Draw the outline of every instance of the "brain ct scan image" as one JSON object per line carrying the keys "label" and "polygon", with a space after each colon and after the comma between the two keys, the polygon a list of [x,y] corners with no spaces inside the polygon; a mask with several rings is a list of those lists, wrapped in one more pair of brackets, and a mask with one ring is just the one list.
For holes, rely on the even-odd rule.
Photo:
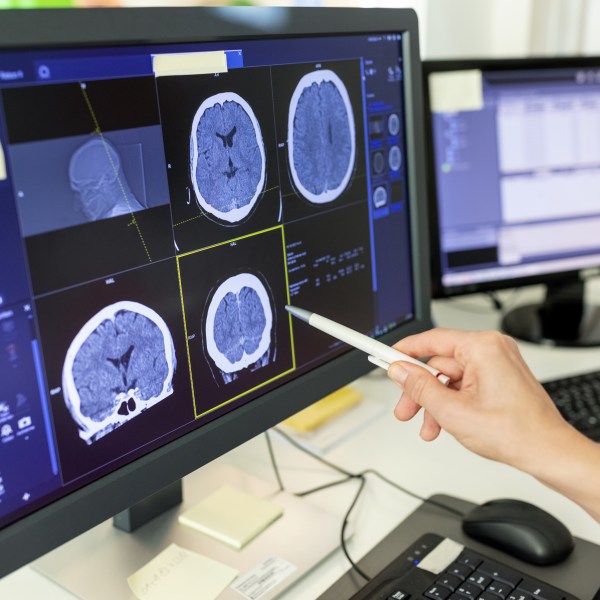
{"label": "brain ct scan image", "polygon": [[389,134],[393,136],[398,136],[400,129],[400,119],[398,113],[391,113],[388,117],[387,123],[388,129]]}
{"label": "brain ct scan image", "polygon": [[389,149],[388,160],[389,167],[391,171],[397,171],[400,169],[401,163],[402,158],[400,149],[396,144]]}
{"label": "brain ct scan image", "polygon": [[374,189],[373,196],[373,201],[375,208],[380,208],[384,207],[387,203],[388,198],[388,194],[387,190],[385,186],[381,185],[382,186],[378,186]]}
{"label": "brain ct scan image", "polygon": [[140,414],[173,393],[172,382],[176,361],[172,336],[163,319],[153,310],[139,303],[127,301],[121,301],[104,308],[85,324],[70,344],[63,367],[63,390],[66,406],[80,429],[79,435],[89,445]]}
{"label": "brain ct scan image", "polygon": [[77,204],[88,221],[93,221],[139,211],[144,208],[132,192],[122,170],[120,156],[116,149],[107,139],[95,137],[75,150],[69,162],[69,176],[71,188],[76,194]]}
{"label": "brain ct scan image", "polygon": [[268,293],[263,284],[256,276],[249,273],[242,273],[228,279],[217,288],[210,302],[206,317],[205,336],[208,354],[223,373],[230,374],[257,363],[271,347],[271,332],[273,321],[273,311]]}
{"label": "brain ct scan image", "polygon": [[347,89],[343,82],[333,71],[324,69],[305,74],[300,80],[292,96],[289,110],[288,125],[288,140],[290,169],[295,186],[306,199],[315,204],[322,204],[335,200],[347,187],[354,167],[356,148],[354,116]]}
{"label": "brain ct scan image", "polygon": [[193,187],[199,207],[219,220],[231,224],[237,223],[250,214],[263,190],[266,166],[264,143],[259,124],[251,107],[241,96],[232,92],[215,94],[202,102],[193,119],[190,142],[190,168]]}

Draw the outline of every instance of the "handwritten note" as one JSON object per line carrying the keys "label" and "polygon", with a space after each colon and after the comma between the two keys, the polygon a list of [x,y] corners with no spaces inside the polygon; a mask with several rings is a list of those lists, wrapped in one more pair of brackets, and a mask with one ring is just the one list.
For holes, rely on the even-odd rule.
{"label": "handwritten note", "polygon": [[172,544],[139,570],[130,576],[127,581],[135,596],[141,600],[188,600],[192,598],[201,598],[205,600],[215,600],[237,575],[238,571],[224,564],[176,545]]}

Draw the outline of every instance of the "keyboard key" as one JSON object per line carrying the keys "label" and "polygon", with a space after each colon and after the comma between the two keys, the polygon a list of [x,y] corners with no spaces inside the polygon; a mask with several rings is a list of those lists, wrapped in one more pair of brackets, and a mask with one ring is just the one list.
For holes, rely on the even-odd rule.
{"label": "keyboard key", "polygon": [[470,575],[473,570],[472,568],[465,564],[462,564],[458,562],[454,562],[446,570],[446,572],[450,573],[462,578],[463,581]]}
{"label": "keyboard key", "polygon": [[451,590],[443,586],[442,586],[436,584],[430,588],[426,591],[424,595],[432,600],[446,600],[451,593]]}
{"label": "keyboard key", "polygon": [[508,583],[510,583],[514,588],[522,579],[518,572],[508,567],[489,561],[485,561],[480,565],[478,570],[485,574],[490,576],[494,579]]}
{"label": "keyboard key", "polygon": [[448,587],[450,590],[454,591],[463,581],[463,579],[458,577],[458,576],[447,573],[444,573],[437,579],[435,583]]}
{"label": "keyboard key", "polygon": [[481,589],[485,589],[492,581],[491,577],[484,574],[479,571],[476,571],[467,578],[467,582],[472,583],[478,585]]}
{"label": "keyboard key", "polygon": [[473,599],[478,597],[482,590],[482,588],[472,583],[464,583],[457,588],[456,592],[463,595],[467,598]]}
{"label": "keyboard key", "polygon": [[492,581],[488,586],[487,591],[492,592],[498,596],[502,598],[506,598],[510,592],[514,589],[514,586],[503,582],[496,581]]}
{"label": "keyboard key", "polygon": [[474,570],[481,564],[482,560],[475,554],[466,550],[461,553],[461,555],[457,558],[456,562],[463,564],[469,567]]}
{"label": "keyboard key", "polygon": [[532,596],[524,592],[521,592],[517,590],[516,590],[510,594],[507,598],[507,600],[533,600]]}
{"label": "keyboard key", "polygon": [[564,597],[562,593],[551,588],[546,584],[526,578],[519,584],[517,591],[525,592],[540,600],[563,600]]}
{"label": "keyboard key", "polygon": [[478,598],[478,600],[498,600],[499,597],[495,594],[487,590],[483,592],[482,592]]}
{"label": "keyboard key", "polygon": [[387,597],[387,600],[407,600],[410,598],[410,594],[400,590],[399,590]]}

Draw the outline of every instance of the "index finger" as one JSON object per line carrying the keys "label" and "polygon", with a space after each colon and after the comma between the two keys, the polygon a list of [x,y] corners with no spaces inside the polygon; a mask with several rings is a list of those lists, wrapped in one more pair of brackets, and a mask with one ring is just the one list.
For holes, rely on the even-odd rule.
{"label": "index finger", "polygon": [[460,343],[464,342],[466,332],[464,331],[441,328],[435,328],[424,332],[405,337],[393,345],[394,348],[414,357],[437,356],[454,357],[456,354],[456,349]]}

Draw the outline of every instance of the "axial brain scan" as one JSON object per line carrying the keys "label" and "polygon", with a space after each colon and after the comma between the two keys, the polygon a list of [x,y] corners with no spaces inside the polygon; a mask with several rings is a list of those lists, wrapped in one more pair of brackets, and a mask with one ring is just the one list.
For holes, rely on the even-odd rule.
{"label": "axial brain scan", "polygon": [[163,319],[153,310],[137,302],[121,301],[104,308],[85,324],[76,336],[68,349],[63,369],[63,390],[66,406],[80,429],[79,435],[89,445],[135,417],[173,393],[172,382],[176,361],[172,337]]}
{"label": "axial brain scan", "polygon": [[344,191],[350,179],[354,165],[355,155],[355,132],[353,111],[346,87],[339,77],[331,70],[319,70],[303,76],[294,91],[290,105],[288,121],[288,140],[290,168],[295,186],[306,199],[315,204],[321,204],[333,201]]}
{"label": "axial brain scan", "polygon": [[264,187],[266,166],[264,144],[259,124],[249,104],[237,94],[230,92],[215,95],[202,102],[193,119],[190,143],[190,165],[192,182],[198,205],[203,210],[220,220],[229,223],[236,223],[250,214]]}
{"label": "axial brain scan", "polygon": [[120,157],[114,146],[104,138],[94,137],[76,150],[71,157],[69,167],[69,175],[71,188],[76,194],[78,201],[78,205],[88,221],[93,221],[134,212],[144,208],[136,198],[131,190],[122,170]]}
{"label": "axial brain scan", "polygon": [[270,349],[273,315],[269,295],[263,284],[255,275],[244,273],[228,279],[217,288],[210,302],[205,326],[207,349],[209,355],[221,371],[228,373],[236,372],[257,362]]}

